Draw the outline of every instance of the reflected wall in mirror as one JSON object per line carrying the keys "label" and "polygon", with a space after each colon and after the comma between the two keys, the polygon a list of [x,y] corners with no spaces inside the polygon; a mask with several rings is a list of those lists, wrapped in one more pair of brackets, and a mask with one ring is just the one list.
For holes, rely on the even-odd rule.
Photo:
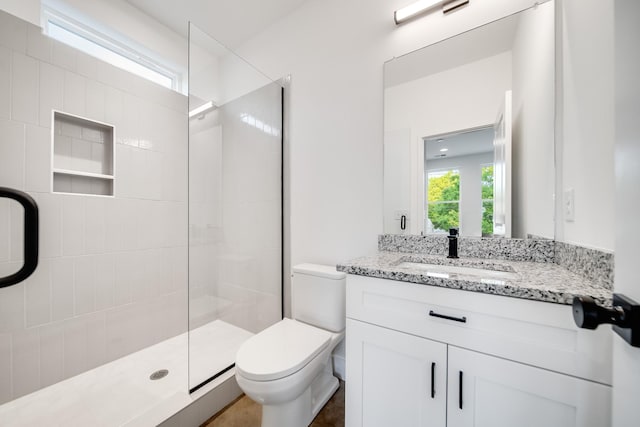
{"label": "reflected wall in mirror", "polygon": [[384,232],[394,234],[423,234],[448,232],[448,228],[458,227],[463,236],[554,237],[554,152],[555,62],[554,3],[548,2],[389,61],[384,65]]}

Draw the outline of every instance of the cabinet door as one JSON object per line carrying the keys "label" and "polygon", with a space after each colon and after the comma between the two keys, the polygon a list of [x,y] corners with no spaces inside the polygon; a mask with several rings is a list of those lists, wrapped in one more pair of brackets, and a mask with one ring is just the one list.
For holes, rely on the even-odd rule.
{"label": "cabinet door", "polygon": [[361,322],[347,318],[346,371],[346,426],[351,427],[427,426],[442,427],[446,425],[446,364],[447,346],[444,344]]}
{"label": "cabinet door", "polygon": [[611,388],[604,385],[459,348],[449,345],[448,356],[448,427],[465,427],[469,426],[482,427],[608,427],[611,419],[610,403]]}

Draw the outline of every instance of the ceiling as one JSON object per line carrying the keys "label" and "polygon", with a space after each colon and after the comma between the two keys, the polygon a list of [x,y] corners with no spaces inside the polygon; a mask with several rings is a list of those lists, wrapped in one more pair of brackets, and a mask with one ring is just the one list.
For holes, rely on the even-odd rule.
{"label": "ceiling", "polygon": [[[436,160],[445,153],[444,158],[449,158],[484,153],[493,153],[493,147],[494,131],[492,126],[488,127],[433,137],[425,138],[425,158],[428,160]],[[441,149],[446,149],[446,152],[442,152]]]}
{"label": "ceiling", "polygon": [[230,48],[235,48],[290,13],[307,0],[183,0],[179,1],[137,0],[125,0],[129,3],[176,32],[187,38],[188,21],[192,22],[206,32]]}

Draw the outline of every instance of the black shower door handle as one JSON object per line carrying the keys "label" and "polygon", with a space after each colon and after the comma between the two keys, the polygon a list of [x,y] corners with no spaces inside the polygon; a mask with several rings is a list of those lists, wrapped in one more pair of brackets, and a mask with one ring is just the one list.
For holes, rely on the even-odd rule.
{"label": "black shower door handle", "polygon": [[18,283],[29,277],[36,269],[38,262],[39,217],[37,204],[33,198],[26,193],[13,189],[4,187],[0,187],[0,198],[8,198],[16,201],[22,205],[24,209],[24,263],[21,269],[12,275],[0,278],[0,288],[7,287]]}

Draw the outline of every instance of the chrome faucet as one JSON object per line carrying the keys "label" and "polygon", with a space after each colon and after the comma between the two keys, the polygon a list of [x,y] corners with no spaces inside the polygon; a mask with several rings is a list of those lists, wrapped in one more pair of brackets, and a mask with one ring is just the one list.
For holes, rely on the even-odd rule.
{"label": "chrome faucet", "polygon": [[456,228],[450,228],[449,231],[448,239],[449,245],[449,251],[448,258],[458,258],[458,229]]}

